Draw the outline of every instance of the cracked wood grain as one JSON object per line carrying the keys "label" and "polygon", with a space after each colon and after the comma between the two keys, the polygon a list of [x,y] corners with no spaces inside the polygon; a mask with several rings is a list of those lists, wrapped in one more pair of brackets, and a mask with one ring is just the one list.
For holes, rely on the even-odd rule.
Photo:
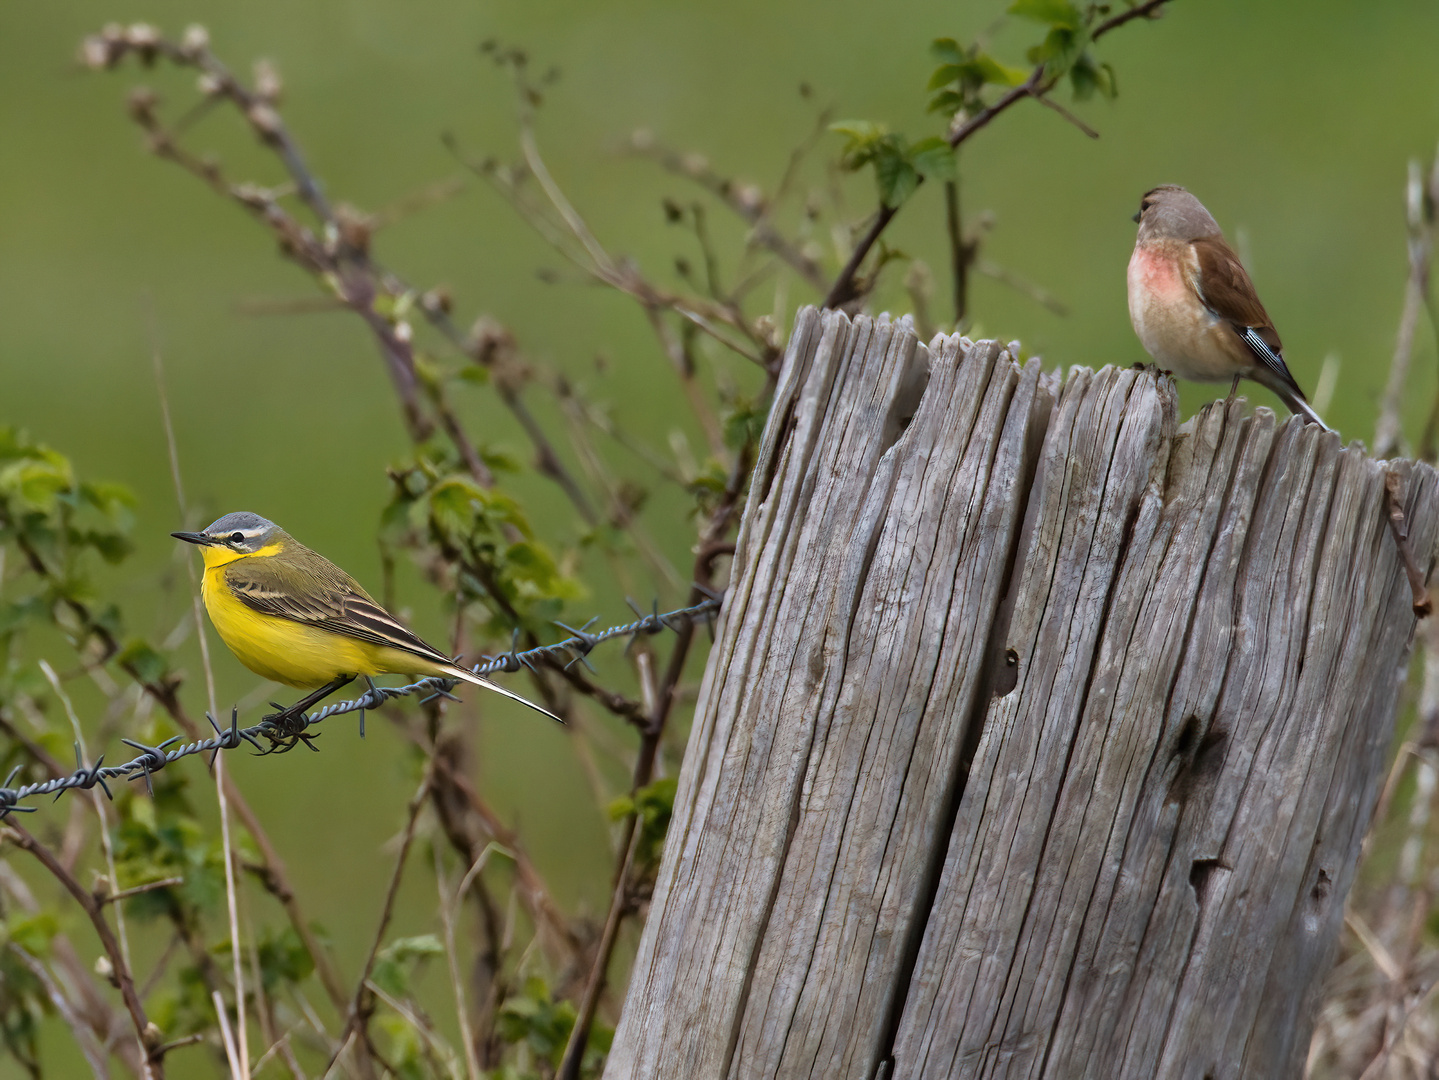
{"label": "cracked wood grain", "polygon": [[[992,342],[916,341],[910,323],[804,310],[798,316],[755,472],[717,642],[708,660],[660,874],[605,1076],[620,1078],[1297,1077],[1381,770],[1414,623],[1407,581],[1387,529],[1383,466],[1324,431],[1215,405],[1178,427],[1172,385],[1151,371],[1074,369],[1064,381]],[[1433,470],[1396,463],[1411,539],[1425,572],[1432,568],[1439,504]]]}

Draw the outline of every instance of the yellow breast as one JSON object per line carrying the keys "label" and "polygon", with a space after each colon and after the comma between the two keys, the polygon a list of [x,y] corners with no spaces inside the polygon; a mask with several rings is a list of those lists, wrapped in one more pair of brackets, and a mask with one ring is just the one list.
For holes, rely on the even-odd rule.
{"label": "yellow breast", "polygon": [[365,675],[378,673],[372,656],[367,655],[377,650],[363,642],[297,622],[256,612],[236,598],[224,580],[224,567],[206,568],[202,584],[202,597],[211,621],[225,644],[247,668],[266,678],[299,688],[316,688],[343,674]]}
{"label": "yellow breast", "polygon": [[255,611],[236,597],[224,578],[225,560],[216,559],[213,565],[207,565],[202,578],[202,598],[210,618],[222,641],[246,667],[263,677],[301,689],[320,687],[341,675],[370,676],[387,673],[421,675],[452,674],[433,663],[399,649],[378,645],[317,627]]}

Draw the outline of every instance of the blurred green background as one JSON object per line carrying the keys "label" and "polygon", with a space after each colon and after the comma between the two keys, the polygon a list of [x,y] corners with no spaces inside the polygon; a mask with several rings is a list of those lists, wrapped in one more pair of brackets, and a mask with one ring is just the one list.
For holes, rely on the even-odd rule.
{"label": "blurred green background", "polygon": [[[73,62],[79,39],[109,21],[149,21],[173,35],[195,20],[208,25],[215,51],[241,73],[258,57],[274,59],[286,81],[284,113],[331,197],[373,210],[462,171],[440,141],[447,130],[475,153],[514,157],[513,91],[476,46],[494,37],[561,71],[538,121],[550,168],[603,241],[666,282],[687,238],[665,227],[660,198],[693,192],[622,150],[631,131],[646,127],[671,146],[704,152],[719,170],[772,187],[820,105],[834,104],[836,117],[884,121],[914,139],[943,129],[924,109],[932,37],[970,38],[997,20],[1003,2],[812,2],[467,4],[444,0],[226,4],[78,0],[0,7],[0,416],[73,457],[84,476],[126,483],[138,494],[137,556],[100,580],[142,634],[161,640],[188,605],[188,577],[169,531],[179,527],[151,361],[152,320],[163,354],[187,492],[201,524],[229,509],[260,511],[375,586],[380,578],[375,526],[388,491],[384,468],[407,449],[386,375],[364,328],[349,314],[246,315],[247,300],[313,296],[309,282],[241,211],[143,150],[123,103],[136,82],[156,86],[173,114],[193,100],[192,78],[169,71],[88,73]],[[1428,158],[1439,138],[1439,7],[1430,0],[1376,4],[1175,0],[1161,22],[1128,25],[1096,47],[1118,72],[1119,100],[1074,107],[1103,137],[1090,141],[1050,111],[1025,102],[967,144],[960,158],[966,213],[991,210],[997,219],[982,256],[1052,291],[1072,312],[1059,318],[1003,284],[977,277],[971,307],[980,333],[1016,339],[1057,366],[1146,360],[1128,324],[1124,280],[1139,195],[1157,183],[1182,183],[1201,197],[1245,255],[1301,385],[1312,391],[1326,354],[1343,362],[1326,419],[1350,438],[1369,439],[1394,340],[1406,269],[1403,206],[1406,161]],[[634,303],[584,284],[546,284],[535,272],[563,265],[491,190],[471,178],[461,193],[383,232],[376,254],[416,285],[448,284],[463,322],[486,311],[511,327],[533,360],[565,373],[655,446],[665,446],[680,399]],[[376,722],[364,743],[347,726],[327,733],[321,754],[232,760],[310,905],[352,968],[368,940],[391,861],[379,854],[412,788],[392,731]],[[485,703],[485,789],[518,826],[566,906],[602,910],[609,887],[608,827],[562,734],[515,708]],[[892,227],[891,242],[935,268],[935,315],[946,318],[942,192],[926,184]],[[276,169],[228,114],[201,122],[189,145],[217,151],[234,177],[278,181]],[[458,401],[465,418],[492,445],[530,453],[510,418],[477,389]],[[572,513],[542,484],[521,491],[543,534],[562,544],[579,533]],[[1407,426],[1416,435],[1435,389],[1433,336],[1421,324]],[[675,564],[688,567],[692,527],[672,498],[648,517]],[[255,699],[257,680],[221,649],[216,666],[220,704]],[[609,622],[623,618],[622,593],[594,563],[590,599],[579,606]],[[422,633],[440,635],[440,606],[411,576],[400,595]],[[994,52],[1019,65],[1033,25],[998,27]],[[408,895],[396,932],[427,930],[429,897]],[[846,188],[856,218],[874,198],[868,178]],[[203,707],[203,682],[192,656],[187,694],[194,711]],[[1185,413],[1223,390],[1184,388]],[[899,271],[879,303],[903,311]],[[605,675],[624,671],[618,653],[596,659]],[[663,604],[682,601],[677,589],[654,583]],[[788,305],[815,299],[794,288]]]}

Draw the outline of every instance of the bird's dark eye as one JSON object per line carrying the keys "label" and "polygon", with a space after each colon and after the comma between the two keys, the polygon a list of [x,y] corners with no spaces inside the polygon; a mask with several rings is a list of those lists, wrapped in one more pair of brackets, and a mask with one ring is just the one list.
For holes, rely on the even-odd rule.
{"label": "bird's dark eye", "polygon": [[236,531],[231,535],[230,540],[231,543],[241,543],[244,539],[243,533]]}

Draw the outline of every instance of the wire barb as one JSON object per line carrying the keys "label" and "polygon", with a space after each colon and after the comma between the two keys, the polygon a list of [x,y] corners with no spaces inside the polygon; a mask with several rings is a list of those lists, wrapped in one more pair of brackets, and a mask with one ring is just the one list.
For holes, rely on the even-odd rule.
{"label": "wire barb", "polygon": [[[52,793],[57,798],[68,790],[101,787],[107,798],[114,799],[106,780],[144,778],[148,791],[153,795],[151,776],[176,760],[198,754],[210,754],[210,769],[221,750],[232,750],[247,742],[261,756],[288,752],[300,744],[317,753],[313,740],[321,733],[309,730],[329,717],[359,711],[361,737],[364,733],[364,713],[393,699],[421,693],[423,702],[440,696],[454,701],[455,680],[434,676],[398,687],[383,687],[366,678],[368,689],[356,698],[334,702],[311,713],[297,715],[272,702],[277,711],[250,727],[240,728],[238,708],[233,708],[229,726],[223,729],[212,715],[205,714],[216,736],[166,750],[182,738],[176,735],[153,747],[124,737],[121,741],[141,752],[134,759],[117,766],[103,766],[104,754],[88,767],[83,762],[79,744],[75,744],[76,770],[70,774],[15,788],[11,786],[23,767],[15,766],[0,786],[0,822],[13,812],[33,813],[36,807],[18,805],[22,800]],[[593,633],[589,629],[598,619],[594,617],[578,629],[556,622],[570,636],[558,642],[517,652],[518,631],[508,653],[486,658],[469,669],[481,677],[503,672],[513,673],[546,660],[560,668],[580,661],[589,667],[587,656],[599,643],[625,637],[631,643],[641,634],[649,635],[693,624],[698,619],[710,624],[721,607],[724,594],[695,585],[705,599],[698,604],[661,613],[656,602],[651,613],[644,615],[632,601],[626,601],[640,618]]]}

